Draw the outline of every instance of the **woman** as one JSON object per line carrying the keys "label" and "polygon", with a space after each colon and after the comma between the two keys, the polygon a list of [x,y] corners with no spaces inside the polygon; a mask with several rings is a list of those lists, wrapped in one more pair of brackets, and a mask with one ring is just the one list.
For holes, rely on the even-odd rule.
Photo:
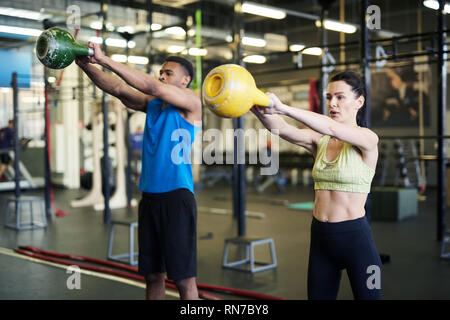
{"label": "woman", "polygon": [[[370,227],[366,218],[364,207],[375,171],[378,155],[378,136],[371,130],[362,126],[362,117],[365,99],[365,92],[361,80],[353,72],[342,72],[331,78],[328,88],[327,97],[328,116],[284,105],[275,95],[268,93],[274,104],[273,108],[254,106],[252,111],[268,130],[278,129],[280,137],[305,148],[315,156],[315,162],[312,173],[314,181],[315,197],[313,214],[308,272],[308,299],[336,299],[340,282],[342,269],[346,269],[355,299],[381,299],[381,261],[375,245]],[[283,114],[301,122],[306,125],[308,129],[299,129],[290,125],[279,114]],[[373,283],[374,275],[379,277]]]}

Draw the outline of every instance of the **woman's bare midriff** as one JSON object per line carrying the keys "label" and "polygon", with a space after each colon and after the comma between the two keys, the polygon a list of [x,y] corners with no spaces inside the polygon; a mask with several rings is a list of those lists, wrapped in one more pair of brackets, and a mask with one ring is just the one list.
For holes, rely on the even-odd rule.
{"label": "woman's bare midriff", "polygon": [[315,190],[315,197],[313,215],[317,220],[324,222],[339,222],[361,218],[365,215],[365,211],[364,206],[368,195],[364,193],[359,193],[325,190]]}

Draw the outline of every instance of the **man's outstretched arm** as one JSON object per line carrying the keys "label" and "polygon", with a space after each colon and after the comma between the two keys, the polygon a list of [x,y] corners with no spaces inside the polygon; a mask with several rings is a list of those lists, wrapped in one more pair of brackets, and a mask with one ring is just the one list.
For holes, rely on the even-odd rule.
{"label": "man's outstretched arm", "polygon": [[119,63],[104,55],[99,44],[89,43],[88,46],[94,50],[94,56],[88,58],[92,60],[115,73],[123,79],[128,84],[144,94],[159,98],[173,105],[190,112],[201,112],[201,100],[192,90],[185,88],[180,88],[174,85],[166,84],[147,74],[129,67],[121,63]]}
{"label": "man's outstretched arm", "polygon": [[120,79],[108,73],[104,72],[91,63],[99,63],[92,57],[80,56],[75,59],[77,64],[96,85],[102,90],[120,99],[125,106],[131,109],[141,111],[146,111],[146,106],[148,101],[154,98],[154,97],[147,95],[132,88],[126,84]]}

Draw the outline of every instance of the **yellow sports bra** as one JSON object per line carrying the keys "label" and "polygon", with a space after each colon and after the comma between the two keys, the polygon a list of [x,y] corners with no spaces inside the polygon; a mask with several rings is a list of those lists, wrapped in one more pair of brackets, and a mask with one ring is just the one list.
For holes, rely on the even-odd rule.
{"label": "yellow sports bra", "polygon": [[317,153],[312,172],[312,176],[314,180],[314,190],[333,190],[349,192],[366,193],[370,192],[371,183],[375,173],[375,170],[369,167],[361,158],[357,151],[349,143],[345,142],[338,156],[332,161],[326,160],[326,152],[330,135],[325,135],[320,138],[317,148]]}

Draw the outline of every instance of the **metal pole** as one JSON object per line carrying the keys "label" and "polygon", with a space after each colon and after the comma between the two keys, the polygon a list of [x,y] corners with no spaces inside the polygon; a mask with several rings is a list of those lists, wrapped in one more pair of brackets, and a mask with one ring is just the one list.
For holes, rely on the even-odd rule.
{"label": "metal pole", "polygon": [[[423,95],[423,91],[419,89],[419,135],[422,136],[424,135],[424,119],[423,106],[424,102]],[[420,176],[421,184],[420,189],[421,195],[425,191],[425,187],[427,184],[427,179],[425,165],[425,161],[421,159],[420,164],[420,172],[421,172]],[[422,31],[422,10],[420,7],[417,12],[417,32],[419,35]],[[424,140],[420,139],[419,142],[419,152],[420,156],[423,156],[425,151]],[[422,39],[419,37],[417,45],[417,51],[421,52],[422,48]],[[418,73],[418,82],[421,84],[423,80],[423,72],[421,69]]]}
{"label": "metal pole", "polygon": [[[199,9],[197,9],[195,13],[196,35],[196,46],[201,49],[202,43],[202,12],[200,8],[201,3],[199,3]],[[196,88],[198,91],[200,95],[201,100],[203,101],[202,92],[202,70],[203,72],[202,61],[201,56],[197,56],[196,59],[196,72],[195,76]],[[202,112],[202,124],[206,123],[205,115],[206,116],[204,112]]]}
{"label": "metal pole", "polygon": [[[370,50],[369,33],[366,22],[366,17],[367,9],[369,5],[369,0],[362,0],[360,9],[361,37],[361,60],[362,80],[364,84],[366,92],[365,107],[364,120],[366,127],[370,128],[371,124],[371,96],[370,91],[371,81],[370,58]],[[366,212],[367,220],[371,223],[372,203],[372,197],[369,192],[364,208]],[[379,253],[382,264],[386,263],[390,261],[390,254]]]}
{"label": "metal pole", "polygon": [[49,152],[50,146],[49,147],[50,131],[50,118],[49,101],[49,97],[50,85],[48,81],[48,77],[49,73],[47,68],[44,66],[44,81],[45,85],[44,92],[45,103],[44,107],[45,119],[45,130],[44,137],[45,141],[44,156],[44,161],[45,183],[45,210],[47,217],[52,217],[51,196],[51,183],[50,160],[50,156]]}
{"label": "metal pole", "polygon": [[[13,109],[14,137],[13,141],[14,157],[14,165],[15,177],[14,175],[15,183],[15,197],[17,201],[21,195],[20,182],[20,178],[19,159],[20,155],[18,135],[18,92],[17,73],[13,71],[12,76],[12,80],[11,84],[13,91]],[[16,202],[15,210],[16,208],[16,214],[17,216],[17,211],[19,207]]]}
{"label": "metal pole", "polygon": [[131,179],[132,172],[131,168],[132,158],[132,151],[133,153],[132,147],[130,141],[130,124],[131,112],[127,110],[127,114],[125,131],[127,154],[126,180],[127,207],[131,207],[131,203],[133,190],[133,187]]}
{"label": "metal pole", "polygon": [[447,98],[446,100],[447,88],[446,53],[445,55],[444,50],[446,39],[446,33],[443,31],[446,27],[444,8],[446,1],[442,0],[439,0],[440,7],[438,11],[438,65],[438,84],[437,88],[438,106],[437,123],[438,121],[438,166],[437,170],[438,178],[437,213],[437,240],[442,241],[446,226],[445,216],[446,212],[446,157],[445,142],[442,138],[446,131],[446,114]]}
{"label": "metal pole", "polygon": [[[233,205],[234,217],[238,219],[238,236],[245,236],[246,232],[245,215],[246,200],[245,193],[246,189],[245,172],[245,160],[243,164],[238,164],[239,156],[243,151],[245,155],[245,136],[241,135],[244,143],[239,143],[239,134],[235,134],[239,131],[244,129],[245,125],[245,119],[243,115],[241,117],[233,119],[234,135],[234,153],[233,174],[234,178],[233,183]],[[233,29],[235,43],[234,62],[235,64],[239,64],[244,67],[246,67],[242,60],[242,51],[241,42],[244,32],[243,18],[241,12],[242,0],[238,0],[235,2],[234,17],[234,31]]]}
{"label": "metal pole", "polygon": [[[360,64],[361,72],[361,79],[364,85],[366,91],[365,106],[364,121],[367,127],[370,127],[370,114],[371,110],[370,101],[370,85],[371,81],[370,66],[370,51],[369,34],[366,23],[366,13],[369,2],[368,0],[362,0],[360,10],[360,29],[361,31],[360,46],[361,66]],[[365,206],[366,216],[368,221],[371,222],[371,217],[372,201],[371,194],[369,194],[366,201]]]}
{"label": "metal pole", "polygon": [[[322,65],[320,76],[320,102],[322,114],[327,114],[327,106],[326,93],[328,82],[328,73]],[[327,62],[327,56],[328,50],[327,45],[328,41],[327,32],[325,28],[325,20],[328,15],[328,10],[324,7],[322,7],[321,16],[321,38],[323,49],[321,61],[324,66]]]}
{"label": "metal pole", "polygon": [[[197,9],[195,13],[196,33],[196,47],[200,49],[202,45],[202,13],[201,9]],[[202,60],[200,55],[199,54],[196,58],[196,70],[195,79],[197,86],[199,90],[202,86]]]}
{"label": "metal pole", "polygon": [[[103,148],[103,159],[102,176],[104,191],[104,223],[109,224],[111,219],[110,214],[111,216],[109,203],[111,190],[110,189],[110,175],[109,146],[109,138],[108,134],[109,128],[108,111],[107,96],[106,92],[103,92],[102,99],[103,125],[104,123],[103,134],[104,145]],[[107,10],[107,6],[103,0],[101,2],[102,26],[102,45],[105,55],[107,55],[106,36],[106,28]],[[105,68],[102,69],[105,71]]]}
{"label": "metal pole", "polygon": [[[340,21],[341,23],[345,23],[345,0],[340,0]],[[341,44],[340,49],[340,62],[345,62],[345,46]],[[345,34],[344,32],[340,32],[339,37],[339,42],[343,44],[345,41]]]}
{"label": "metal pole", "polygon": [[361,60],[362,80],[364,84],[366,92],[365,107],[365,118],[366,126],[370,128],[370,114],[371,110],[370,95],[371,78],[370,65],[370,51],[369,34],[366,23],[366,13],[369,2],[368,0],[362,0],[361,3],[360,21],[361,25]]}
{"label": "metal pole", "polygon": [[[130,141],[130,121],[131,113],[127,108],[127,113],[125,131],[127,154],[126,178],[126,184],[127,206],[131,208],[132,192],[131,172],[132,154],[132,149]],[[127,43],[126,44],[126,51],[127,63],[128,65],[129,50],[128,39],[126,39]],[[123,156],[118,154],[117,154],[117,156]],[[117,138],[121,138],[123,137],[119,137]]]}
{"label": "metal pole", "polygon": [[146,2],[147,16],[147,38],[146,53],[149,61],[147,65],[147,73],[151,74],[152,54],[152,48],[151,44],[153,35],[152,32],[151,28],[152,22],[152,17],[153,7],[152,0],[147,0]]}

